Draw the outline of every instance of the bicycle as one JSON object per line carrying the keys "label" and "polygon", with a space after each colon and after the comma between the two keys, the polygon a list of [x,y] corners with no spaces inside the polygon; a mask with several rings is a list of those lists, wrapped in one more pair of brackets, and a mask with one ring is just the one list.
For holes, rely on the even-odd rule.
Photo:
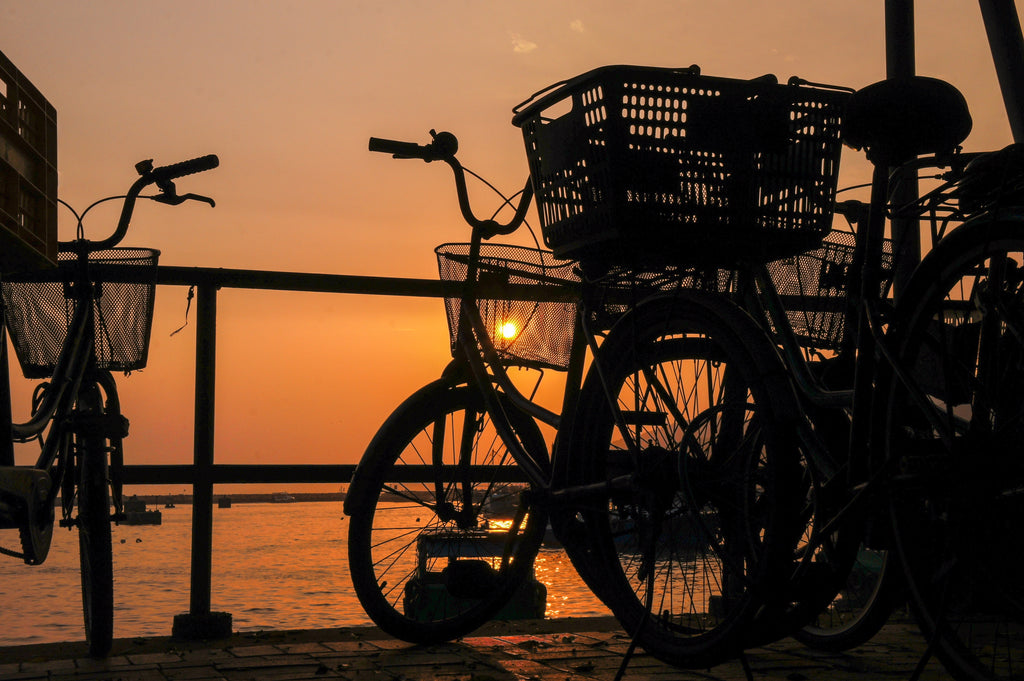
{"label": "bicycle", "polygon": [[[26,379],[47,379],[34,390],[30,420],[15,424],[7,413],[9,440],[0,457],[0,529],[18,529],[21,550],[2,548],[1,553],[40,566],[49,554],[58,503],[61,527],[78,528],[85,635],[91,656],[105,656],[112,646],[114,609],[111,522],[124,519],[122,486],[123,439],[128,433],[128,421],[121,413],[113,371],[131,372],[146,366],[159,251],[117,246],[127,234],[137,199],[144,198],[175,206],[192,199],[214,204],[209,198],[193,194],[177,194],[174,179],[215,168],[220,161],[211,155],[160,167],[147,160],[136,165],[139,177],[124,195],[95,202],[89,208],[109,199],[124,199],[115,232],[96,242],[84,238],[83,221],[88,209],[78,216],[77,239],[58,243],[58,269],[19,273],[5,277],[2,283],[4,334],[8,330]],[[14,444],[38,441],[41,450],[33,465],[15,465]],[[3,335],[4,390],[8,392],[6,339]],[[140,192],[154,184],[160,193],[145,197]],[[119,276],[108,269],[111,264],[124,272]]]}
{"label": "bicycle", "polygon": [[[960,154],[959,145],[971,129],[971,119],[962,95],[943,81],[919,77],[877,83],[851,95],[844,137],[875,164],[868,222],[858,233],[858,246],[844,270],[818,253],[795,256],[796,270],[805,271],[801,259],[818,259],[812,287],[842,289],[848,305],[838,309],[845,335],[835,358],[845,376],[838,386],[826,386],[803,358],[791,323],[803,313],[786,310],[777,296],[777,276],[766,267],[752,268],[740,302],[776,340],[804,403],[819,410],[839,407],[849,414],[847,447],[806,446],[808,469],[815,478],[814,518],[804,557],[844,532],[898,557],[911,606],[930,646],[951,674],[960,679],[1014,678],[1022,613],[1012,560],[995,546],[1010,536],[1022,509],[1015,503],[1022,476],[1012,457],[1014,440],[1020,431],[1020,323],[1020,267],[1024,260],[1020,205],[1024,202],[1024,167],[1020,145],[984,154]],[[915,219],[930,227],[932,248],[894,300],[885,296],[883,234],[888,216]],[[794,620],[776,617],[768,626],[783,634],[830,597],[851,562],[840,553],[816,561],[831,575],[824,588],[808,579],[818,595],[793,602]],[[909,205],[889,201],[889,167],[902,167],[902,173],[947,168],[940,185]],[[836,632],[836,647],[864,642],[884,620],[889,605],[879,586],[852,623]],[[830,432],[810,419],[819,439],[829,440]]]}
{"label": "bicycle", "polygon": [[[575,97],[580,114],[598,122],[614,80],[633,88],[625,101],[610,93],[608,102],[669,99],[678,123],[680,103],[753,126],[767,135],[767,144],[744,134],[736,141],[692,114],[688,139],[704,146],[693,166],[706,193],[678,201],[691,224],[742,225],[727,203],[755,185],[722,182],[721,166],[735,163],[754,184],[786,171],[812,177],[819,196],[786,201],[787,186],[775,185],[780,232],[737,231],[713,253],[694,249],[707,233],[672,242],[668,261],[644,262],[651,252],[626,252],[618,261],[587,254],[576,265],[560,253],[483,244],[484,239],[516,230],[542,177],[565,181],[551,192],[573,206],[541,202],[539,210],[572,214],[588,197],[565,167],[547,176],[533,167],[510,223],[479,219],[471,212],[454,136],[441,132],[428,145],[372,139],[370,148],[400,157],[444,162],[453,168],[462,214],[473,229],[470,244],[438,248],[442,278],[463,284],[446,300],[454,359],[438,381],[423,388],[395,410],[373,438],[354,474],[344,503],[349,525],[349,565],[357,595],[372,620],[395,637],[417,642],[447,640],[467,633],[496,613],[527,580],[547,519],[585,581],[648,652],[682,666],[707,667],[733,657],[753,641],[747,636],[759,612],[785,607],[777,598],[788,590],[799,517],[800,468],[797,441],[801,410],[777,353],[748,315],[721,309],[719,296],[733,281],[714,266],[737,249],[752,256],[768,248],[779,257],[804,250],[830,219],[838,155],[838,111],[842,98],[830,90],[763,79],[740,81],[702,76],[695,68],[681,70],[608,67],[560,84]],[[560,415],[533,403],[509,378],[510,366],[566,371],[566,388]],[[544,159],[565,151],[557,141],[531,139],[527,118],[559,97],[555,87],[516,111],[529,151]],[[487,517],[492,498],[516,495],[516,513],[502,521]],[[758,177],[748,161],[755,155],[768,154],[776,165]],[[686,87],[673,97],[652,97],[646,88]],[[550,453],[537,421],[558,431]],[[796,150],[816,149],[794,160],[789,136],[799,139]],[[699,402],[692,388],[694,374],[704,377]],[[613,428],[629,447],[612,451]],[[583,125],[559,127],[570,139]],[[648,132],[644,147],[665,145]]]}
{"label": "bicycle", "polygon": [[[952,86],[932,78],[885,81],[853,93],[844,107],[844,141],[865,151],[875,165],[868,219],[838,288],[845,289],[845,335],[838,346],[831,387],[816,377],[800,352],[807,346],[792,337],[790,312],[774,295],[776,286],[764,258],[721,260],[731,280],[720,287],[710,315],[738,330],[743,328],[734,306],[761,322],[762,333],[737,333],[753,349],[768,337],[796,388],[804,416],[797,438],[804,477],[790,488],[805,495],[796,533],[775,535],[779,544],[800,536],[792,546],[791,581],[775,601],[764,601],[760,613],[736,629],[717,628],[734,650],[783,636],[806,624],[844,586],[861,546],[894,550],[905,574],[911,603],[933,648],[951,672],[965,678],[1012,677],[1022,614],[1010,556],[995,549],[1020,517],[1016,499],[1021,475],[1008,455],[1019,432],[1019,322],[1021,176],[1020,146],[980,156],[957,153],[972,124],[965,100]],[[638,245],[658,257],[665,224],[652,215],[652,241],[623,219],[609,225],[605,216],[592,217],[597,235],[589,244],[566,225],[582,211],[606,207],[584,200],[597,165],[590,160],[554,173],[547,226],[566,229],[562,255],[620,260]],[[659,140],[646,147],[631,136],[629,150],[671,154],[669,88],[648,88],[632,97],[607,96],[608,82],[587,90],[573,106],[595,121],[629,116],[627,125]],[[935,244],[893,306],[886,296],[881,269],[887,210],[932,224]],[[585,518],[589,537],[597,537],[596,562],[614,584],[603,596],[610,605],[633,589],[638,597],[612,608],[623,622],[640,621],[653,605],[642,597],[646,565],[631,574],[631,557],[611,543],[604,509]],[[625,421],[612,411],[605,424],[572,431],[571,461],[583,463],[569,482],[597,484],[608,477],[613,449],[634,450]],[[656,176],[631,166],[638,179],[624,194],[679,202],[668,183],[681,181],[683,191],[697,189],[714,208],[727,204],[708,187],[719,188],[700,172],[671,173],[647,159]],[[849,626],[820,631],[827,646],[844,647],[864,641],[882,624],[890,606],[890,580],[879,579]],[[951,167],[945,184],[910,206],[888,203],[888,166],[905,165],[907,170]],[[684,486],[716,488],[702,459],[694,466],[678,447],[705,424],[695,417],[666,457],[677,460],[648,482],[648,490],[674,469]],[[820,200],[823,186],[803,178],[781,187],[770,176],[757,185],[759,199],[770,207],[794,196]],[[664,640],[640,639],[657,654],[689,664],[694,651],[675,645],[690,632],[661,627]],[[607,386],[595,379],[579,398],[585,414],[599,413]],[[573,131],[563,119],[543,122],[574,145]],[[602,346],[624,356],[645,338]],[[715,179],[737,177],[736,170],[715,158]],[[964,454],[980,448],[995,450],[990,455],[963,465]],[[848,411],[848,423],[821,421],[821,413]],[[774,358],[757,362],[765,377],[779,370]],[[941,372],[920,367],[936,357],[946,360]],[[670,517],[661,507],[648,505],[650,518]],[[959,220],[964,223],[947,234],[935,226]],[[611,248],[601,246],[602,228],[611,232]],[[880,515],[870,507],[880,499],[889,507]],[[966,500],[956,495],[956,482],[966,486]],[[558,148],[540,153],[558,158]],[[978,533],[979,524],[997,529]],[[773,167],[767,154],[761,167]],[[646,108],[633,117],[631,107]]]}

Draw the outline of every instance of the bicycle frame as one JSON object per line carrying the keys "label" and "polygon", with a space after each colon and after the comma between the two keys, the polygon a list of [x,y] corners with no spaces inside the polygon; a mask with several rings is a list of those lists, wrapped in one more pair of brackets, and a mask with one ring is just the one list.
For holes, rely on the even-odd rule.
{"label": "bicycle frame", "polygon": [[[578,398],[585,374],[588,351],[593,360],[590,370],[600,372],[598,337],[603,328],[588,322],[594,309],[595,294],[604,294],[605,286],[582,281],[576,295],[577,307],[560,413],[555,413],[526,396],[512,381],[482,317],[478,304],[477,264],[484,230],[474,229],[470,248],[469,265],[461,295],[459,322],[454,345],[455,355],[443,374],[458,380],[469,379],[470,383],[481,391],[486,410],[509,453],[536,495],[550,504],[586,504],[603,501],[611,490],[631,488],[636,482],[630,474],[595,484],[574,484],[566,482],[566,476],[559,475],[560,466],[569,458],[568,447]],[[531,452],[516,434],[506,413],[504,403],[511,402],[514,408],[555,429],[556,435],[550,452]],[[630,300],[630,307],[634,308],[647,298],[673,294],[653,289],[643,294],[641,300]],[[620,422],[619,431],[627,441],[631,440],[630,429]],[[620,410],[613,410],[615,419],[622,420]],[[630,442],[632,451],[640,451],[636,442]]]}
{"label": "bicycle frame", "polygon": [[537,420],[559,430],[582,381],[586,347],[581,330],[582,319],[578,313],[574,331],[561,414],[557,414],[534,402],[520,391],[509,377],[480,314],[477,304],[477,266],[483,230],[474,227],[472,236],[468,269],[460,303],[461,308],[455,346],[456,355],[446,373],[453,371],[453,367],[467,366],[475,384],[481,390],[488,413],[513,458],[533,486],[544,494],[552,492],[551,466],[547,462],[547,451],[540,456],[527,450],[505,416],[497,396],[498,389],[508,397],[516,407]]}
{"label": "bicycle frame", "polygon": [[[90,277],[90,253],[112,248],[125,236],[138,198],[145,187],[155,183],[161,191],[158,195],[145,197],[175,206],[191,198],[213,203],[211,199],[192,194],[178,195],[173,184],[175,178],[216,167],[220,161],[212,155],[154,169],[152,161],[145,161],[135,166],[140,176],[123,197],[123,204],[115,231],[104,240],[92,241],[82,238],[58,244],[60,253],[74,253],[74,261],[67,264],[70,274],[65,281],[74,309],[48,382],[44,383],[41,401],[34,405],[30,418],[25,423],[13,423],[10,407],[10,384],[5,365],[4,403],[8,406],[4,415],[11,440],[5,444],[0,469],[0,527],[29,528],[29,534],[45,533],[37,521],[25,517],[35,515],[35,509],[52,508],[58,492],[62,491],[63,511],[62,525],[72,525],[75,483],[72,463],[68,461],[69,439],[72,433],[99,425],[108,437],[120,439],[124,423],[104,422],[77,423],[72,417],[81,393],[90,383],[102,389],[110,408],[117,408],[116,384],[109,372],[99,368],[95,354],[96,312],[93,287]],[[27,442],[35,439],[42,443],[41,452],[32,466],[15,466],[12,442]],[[113,460],[111,478],[115,520],[121,514],[120,460]],[[4,549],[4,553],[21,557],[30,563],[41,564],[50,545],[44,541],[37,547],[41,555],[23,555]],[[79,218],[79,228],[87,210]]]}
{"label": "bicycle frame", "polygon": [[933,247],[944,237],[948,221],[965,219],[963,215],[942,206],[941,199],[955,187],[968,163],[983,154],[958,154],[954,157],[933,155],[910,161],[893,173],[893,177],[927,168],[950,168],[953,177],[907,205],[889,205],[886,201],[890,179],[887,168],[876,169],[868,220],[856,223],[857,246],[854,250],[846,292],[845,343],[836,354],[838,361],[847,361],[855,370],[852,385],[838,389],[826,387],[814,373],[766,265],[760,264],[743,270],[750,283],[740,286],[739,303],[755,317],[773,338],[800,396],[814,407],[845,411],[850,419],[851,438],[843,463],[821,447],[809,447],[806,453],[810,463],[823,478],[825,486],[834,481],[849,492],[837,512],[827,519],[824,528],[810,544],[812,549],[817,547],[831,528],[850,512],[855,512],[869,495],[885,484],[891,471],[886,465],[871,461],[868,445],[880,426],[879,406],[873,404],[873,385],[881,372],[889,372],[929,421],[930,427],[948,444],[953,436],[947,414],[940,414],[913,376],[910,368],[902,365],[887,338],[885,307],[895,310],[895,298],[887,300],[880,284],[878,268],[883,256],[883,238],[887,217],[894,214],[906,214],[928,225]]}

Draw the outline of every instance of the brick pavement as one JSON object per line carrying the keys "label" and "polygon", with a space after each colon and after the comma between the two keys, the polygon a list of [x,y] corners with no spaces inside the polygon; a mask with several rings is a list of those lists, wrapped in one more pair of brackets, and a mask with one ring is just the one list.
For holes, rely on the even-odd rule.
{"label": "brick pavement", "polygon": [[[88,659],[83,643],[0,648],[0,681],[251,681],[347,680],[352,681],[609,681],[614,679],[630,642],[614,621],[603,617],[519,623],[492,623],[471,637],[443,645],[414,646],[385,637],[376,629],[334,629],[303,631],[275,631],[238,634],[224,641],[186,642],[169,638],[119,639],[108,659]],[[909,679],[923,652],[923,641],[912,624],[890,623],[869,643],[845,654],[819,654],[789,639],[746,653],[753,680],[765,681]],[[666,665],[640,652],[633,657],[623,679],[627,681],[740,681],[747,678],[740,662],[730,662],[708,670],[684,671]],[[921,678],[927,681],[949,678],[933,660]]]}

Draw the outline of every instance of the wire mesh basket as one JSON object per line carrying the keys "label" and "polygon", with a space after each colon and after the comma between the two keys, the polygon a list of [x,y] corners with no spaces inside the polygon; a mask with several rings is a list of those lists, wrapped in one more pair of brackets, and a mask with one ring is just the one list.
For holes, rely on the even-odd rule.
{"label": "wire mesh basket", "polygon": [[[565,369],[568,365],[573,339],[577,302],[555,302],[481,297],[476,300],[479,311],[490,338],[503,362],[511,365]],[[477,280],[481,285],[496,286],[538,284],[576,288],[581,283],[572,263],[556,260],[550,252],[526,247],[496,244],[481,244]],[[440,277],[444,281],[466,281],[470,248],[469,243],[448,243],[436,248]],[[452,348],[454,353],[461,312],[461,298],[449,297],[445,301]]]}
{"label": "wire mesh basket", "polygon": [[673,69],[610,65],[553,86],[516,107],[513,122],[522,128],[545,243],[558,257],[610,263],[732,263],[739,257],[765,262],[815,248],[830,229],[841,147],[840,124],[847,93],[827,88],[777,84],[773,77],[749,81],[701,76],[698,69]]}
{"label": "wire mesh basket", "polygon": [[[141,282],[123,282],[103,281],[91,275],[94,291],[94,350],[98,368],[116,371],[133,371],[143,368],[147,362],[156,286],[157,265],[159,250],[122,247],[90,253],[89,258],[91,265],[116,265],[131,268],[141,274]],[[72,296],[70,282],[75,254],[61,252],[57,260],[72,266],[55,269],[53,280],[38,282],[4,281],[1,286],[7,327],[25,378],[44,378],[52,376],[74,315],[76,303]]]}
{"label": "wire mesh basket", "polygon": [[692,267],[667,265],[650,271],[631,267],[613,267],[591,287],[593,297],[587,311],[596,328],[608,329],[621,317],[643,301],[654,296],[670,296],[677,292],[695,290],[726,294],[734,292],[737,271],[731,269],[708,267]]}
{"label": "wire mesh basket", "polygon": [[[793,257],[769,263],[769,273],[780,296],[796,302],[786,305],[786,314],[797,337],[804,346],[824,350],[838,350],[842,344],[845,336],[847,289],[850,283],[856,239],[854,233],[836,230],[830,233],[818,248]],[[891,284],[893,272],[893,245],[891,239],[885,239],[881,266],[882,278],[879,294],[883,294]]]}

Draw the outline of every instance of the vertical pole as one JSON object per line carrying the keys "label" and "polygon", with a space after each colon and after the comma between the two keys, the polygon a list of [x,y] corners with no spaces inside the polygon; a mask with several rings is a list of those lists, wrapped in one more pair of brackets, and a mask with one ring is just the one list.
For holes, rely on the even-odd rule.
{"label": "vertical pole", "polygon": [[916,71],[915,54],[914,15],[914,0],[885,0],[885,26],[886,74],[887,78],[912,77]]}
{"label": "vertical pole", "polygon": [[1024,39],[1014,0],[979,0],[982,15],[1014,142],[1024,142]]}
{"label": "vertical pole", "polygon": [[[886,78],[891,79],[912,77],[916,74],[914,0],[885,0],[885,20]],[[917,220],[893,219],[891,224],[894,247],[894,290],[897,295],[903,290],[914,269],[921,259],[920,229]],[[916,175],[907,175],[897,183],[897,192],[892,198],[896,204],[908,203],[918,198],[919,193]]]}
{"label": "vertical pole", "polygon": [[216,355],[216,313],[217,291],[211,286],[203,285],[198,287],[197,306],[197,336],[195,398],[194,461],[190,613],[194,616],[202,616],[210,613],[212,582],[212,552],[213,494],[212,471],[214,456],[215,367]]}
{"label": "vertical pole", "polygon": [[213,494],[214,435],[217,292],[214,286],[206,284],[198,286],[197,305],[197,319],[194,447],[190,613],[175,617],[173,635],[180,638],[195,639],[228,637],[231,633],[231,614],[211,612],[212,573]]}

